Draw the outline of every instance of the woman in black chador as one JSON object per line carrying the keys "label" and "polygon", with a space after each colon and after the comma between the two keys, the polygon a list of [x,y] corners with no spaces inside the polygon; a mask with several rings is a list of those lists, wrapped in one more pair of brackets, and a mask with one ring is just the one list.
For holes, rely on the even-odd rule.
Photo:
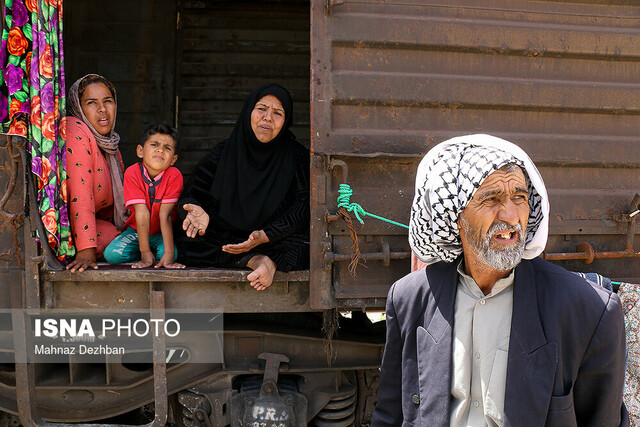
{"label": "woman in black chador", "polygon": [[184,234],[178,237],[179,252],[185,265],[197,267],[248,267],[254,270],[247,278],[256,290],[264,290],[271,284],[276,270],[286,271],[309,268],[309,151],[298,142],[289,128],[292,122],[292,100],[288,90],[277,84],[266,84],[255,89],[245,100],[242,111],[229,138],[219,143],[196,167],[183,191],[179,204]]}

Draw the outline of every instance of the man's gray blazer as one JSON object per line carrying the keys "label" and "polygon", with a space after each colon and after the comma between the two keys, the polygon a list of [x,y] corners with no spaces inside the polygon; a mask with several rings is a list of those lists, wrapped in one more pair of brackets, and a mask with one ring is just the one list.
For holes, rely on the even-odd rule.
{"label": "man's gray blazer", "polygon": [[[589,285],[585,280],[557,266],[538,258],[521,262],[515,271],[513,311],[509,346],[504,413],[505,426],[616,426],[628,424],[628,416],[622,402],[625,362],[624,318],[618,297],[606,290]],[[457,280],[457,263],[440,262],[406,276],[391,287],[387,300],[387,339],[381,370],[377,402],[371,426],[395,425],[432,427],[449,425],[452,360],[452,337]]]}

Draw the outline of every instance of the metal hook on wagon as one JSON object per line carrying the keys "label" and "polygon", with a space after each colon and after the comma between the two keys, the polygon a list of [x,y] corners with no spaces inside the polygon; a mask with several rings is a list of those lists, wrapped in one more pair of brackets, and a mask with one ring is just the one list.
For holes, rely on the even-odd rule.
{"label": "metal hook on wagon", "polygon": [[344,4],[344,0],[326,0],[325,7],[325,16],[329,16],[333,7],[342,5]]}
{"label": "metal hook on wagon", "polygon": [[625,249],[621,251],[604,251],[600,252],[595,250],[589,242],[582,242],[576,247],[576,252],[560,253],[544,253],[542,257],[546,260],[580,260],[586,264],[592,263],[595,259],[632,258],[640,258],[640,252],[636,252],[633,248],[637,216],[640,212],[640,194],[636,193],[631,202],[630,207],[630,212],[628,215],[628,225],[626,239]]}

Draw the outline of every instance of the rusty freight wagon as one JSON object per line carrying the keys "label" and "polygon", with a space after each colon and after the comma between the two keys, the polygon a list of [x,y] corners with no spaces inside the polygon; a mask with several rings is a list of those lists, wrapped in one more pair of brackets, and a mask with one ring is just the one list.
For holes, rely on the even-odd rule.
{"label": "rusty freight wagon", "polygon": [[[116,130],[122,135],[125,164],[132,164],[135,145],[143,127],[162,118],[175,121],[182,135],[179,167],[187,176],[199,159],[231,131],[244,97],[256,84],[275,80],[291,90],[295,101],[294,134],[311,148],[311,269],[277,274],[273,286],[259,295],[245,283],[247,270],[188,269],[181,271],[134,270],[104,266],[76,275],[60,269],[52,255],[38,246],[33,236],[41,224],[27,195],[34,182],[25,171],[25,140],[3,137],[0,146],[0,298],[3,308],[90,310],[151,309],[155,310],[215,308],[225,313],[224,358],[220,363],[165,363],[163,341],[154,342],[154,364],[107,356],[102,363],[13,364],[0,364],[0,406],[4,419],[28,425],[67,422],[137,423],[230,426],[267,400],[285,413],[281,425],[349,426],[367,424],[375,401],[376,377],[384,342],[384,323],[371,323],[363,314],[383,310],[388,287],[411,268],[406,229],[368,218],[354,225],[362,261],[354,277],[349,270],[353,240],[348,225],[337,211],[338,186],[348,182],[354,191],[352,200],[375,214],[407,224],[417,163],[434,144],[455,135],[484,132],[511,140],[528,152],[543,174],[551,199],[550,239],[544,256],[572,270],[591,271],[631,282],[640,282],[639,242],[634,242],[640,187],[640,5],[626,1],[430,0],[282,0],[266,1],[178,0],[64,1],[65,68],[67,85],[88,72],[102,73],[115,83],[120,98]],[[28,338],[16,328],[8,347],[5,332],[0,353],[23,351]],[[193,346],[192,354],[210,351],[206,346]],[[351,320],[335,314],[352,311]]]}

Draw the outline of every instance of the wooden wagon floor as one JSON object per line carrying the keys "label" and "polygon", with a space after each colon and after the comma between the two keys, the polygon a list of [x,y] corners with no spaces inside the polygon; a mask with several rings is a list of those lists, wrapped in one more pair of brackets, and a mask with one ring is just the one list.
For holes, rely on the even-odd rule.
{"label": "wooden wagon floor", "polygon": [[174,270],[149,268],[145,269],[133,269],[128,266],[105,266],[75,274],[65,270],[59,271],[42,269],[41,277],[44,284],[42,298],[45,308],[68,309],[133,309],[148,308],[150,303],[150,288],[164,292],[165,304],[166,309],[190,309],[215,308],[227,313],[305,312],[314,311],[310,305],[309,271],[277,272],[272,285],[263,292],[258,292],[250,286],[246,276],[252,271],[248,269],[218,269],[210,268]]}
{"label": "wooden wagon floor", "polygon": [[[246,276],[251,273],[250,269],[193,268],[177,269],[157,269],[152,267],[141,269],[133,269],[130,264],[118,265],[116,266],[104,263],[98,263],[98,269],[92,269],[79,273],[79,272],[43,270],[42,274],[48,281],[72,281],[77,280],[89,282],[99,281],[104,282],[114,281],[125,282],[163,282],[167,281],[178,282],[207,281],[212,282],[247,281]],[[309,270],[286,272],[277,271],[273,282],[309,282]]]}

